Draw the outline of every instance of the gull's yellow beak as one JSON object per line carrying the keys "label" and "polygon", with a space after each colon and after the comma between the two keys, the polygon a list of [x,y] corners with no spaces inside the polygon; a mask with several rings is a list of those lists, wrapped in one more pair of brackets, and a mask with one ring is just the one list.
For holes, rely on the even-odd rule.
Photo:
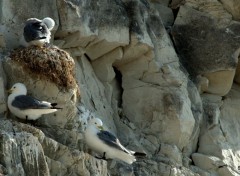
{"label": "gull's yellow beak", "polygon": [[10,95],[13,91],[13,89],[10,89],[6,91],[9,93]]}
{"label": "gull's yellow beak", "polygon": [[99,131],[100,130],[104,130],[103,126],[98,126]]}

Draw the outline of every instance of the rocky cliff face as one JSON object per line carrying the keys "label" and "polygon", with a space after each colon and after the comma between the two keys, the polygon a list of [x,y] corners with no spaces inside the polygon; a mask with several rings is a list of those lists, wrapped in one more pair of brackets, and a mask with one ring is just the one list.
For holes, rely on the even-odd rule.
{"label": "rocky cliff face", "polygon": [[[147,175],[166,176],[235,176],[240,175],[240,149],[240,118],[239,114],[240,92],[240,68],[238,64],[240,35],[240,17],[238,1],[232,0],[158,0],[94,0],[23,1],[1,0],[0,5],[0,141],[0,175],[65,175],[102,176],[106,175],[143,176]],[[28,70],[22,65],[20,56],[12,58],[13,49],[19,48],[19,42],[25,20],[31,17],[42,19],[47,16],[53,18],[56,23],[52,37],[52,43],[70,54],[70,56],[53,54],[49,51],[44,57],[49,58],[51,56],[74,61],[76,82],[68,89],[64,89],[54,81]],[[106,161],[97,159],[88,149],[84,141],[83,134],[87,120],[92,117],[98,117],[103,120],[105,128],[116,134],[125,146],[130,149],[147,152],[147,157],[130,165],[117,161]],[[22,82],[27,85],[29,94],[38,98],[58,102],[63,106],[63,110],[56,113],[43,116],[37,121],[37,126],[32,126],[21,122],[7,111],[7,94],[5,90],[16,82]],[[33,62],[35,55],[29,55],[29,62]],[[66,75],[57,74],[58,78],[66,78]]]}

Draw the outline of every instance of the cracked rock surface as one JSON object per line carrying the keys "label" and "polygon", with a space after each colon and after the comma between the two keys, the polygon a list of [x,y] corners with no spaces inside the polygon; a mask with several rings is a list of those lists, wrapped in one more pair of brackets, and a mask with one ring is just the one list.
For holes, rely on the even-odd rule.
{"label": "cracked rock surface", "polygon": [[[1,0],[0,5],[0,175],[46,175],[118,176],[122,175],[127,176],[238,176],[240,163],[239,143],[240,131],[239,108],[240,94],[239,40],[240,30],[238,3],[234,0],[200,0],[127,0],[85,0],[27,1]],[[95,158],[95,153],[89,150],[85,143],[83,134],[88,120],[93,117],[101,118],[105,128],[115,134],[128,149],[147,152],[147,156],[130,165],[114,160],[105,161]],[[63,109],[52,114],[44,115],[32,126],[13,116],[7,109],[7,89],[17,82],[22,82],[27,86],[28,94],[42,100],[57,102]],[[52,43],[56,52],[52,52],[50,48],[20,48],[19,44],[25,20],[31,17],[42,19],[47,16],[53,18],[56,24],[52,34]],[[51,74],[43,70],[51,67]],[[67,65],[59,61],[70,61]]]}

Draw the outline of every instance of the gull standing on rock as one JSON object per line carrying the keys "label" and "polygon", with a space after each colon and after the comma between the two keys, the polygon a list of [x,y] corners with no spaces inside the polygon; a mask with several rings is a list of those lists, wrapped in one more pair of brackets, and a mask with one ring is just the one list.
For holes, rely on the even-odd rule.
{"label": "gull standing on rock", "polygon": [[86,142],[90,149],[102,155],[103,155],[102,159],[118,159],[125,162],[129,164],[131,164],[136,161],[136,156],[140,157],[147,156],[145,155],[147,154],[128,150],[123,146],[122,146],[118,138],[116,138],[113,134],[108,131],[104,131],[102,125],[103,125],[102,121],[98,118],[94,118],[89,121],[87,128],[85,132],[85,136]]}
{"label": "gull standing on rock", "polygon": [[25,23],[25,25],[22,38],[21,39],[21,45],[25,46],[26,47],[34,45],[37,46],[43,46],[50,43],[51,35],[51,30],[54,28],[55,24],[54,20],[52,18],[48,17],[47,17],[42,20],[40,20],[36,18],[29,18]]}
{"label": "gull standing on rock", "polygon": [[11,112],[12,113],[16,116],[21,119],[30,120],[36,120],[44,114],[52,113],[57,111],[59,109],[63,109],[61,108],[56,107],[57,103],[52,103],[38,100],[30,96],[26,95],[27,94],[27,90],[25,85],[21,83],[15,83],[9,91],[10,95],[8,97],[8,107]]}

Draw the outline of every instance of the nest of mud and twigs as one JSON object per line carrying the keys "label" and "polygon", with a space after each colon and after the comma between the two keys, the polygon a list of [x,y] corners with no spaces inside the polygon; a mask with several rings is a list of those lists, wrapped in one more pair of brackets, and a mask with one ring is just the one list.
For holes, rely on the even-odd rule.
{"label": "nest of mud and twigs", "polygon": [[42,47],[33,46],[25,48],[17,49],[12,52],[10,56],[11,59],[26,68],[29,73],[42,78],[42,79],[46,79],[51,81],[60,86],[63,88],[70,89],[76,87],[75,72],[75,66],[73,58],[65,51],[60,49],[56,47]]}

